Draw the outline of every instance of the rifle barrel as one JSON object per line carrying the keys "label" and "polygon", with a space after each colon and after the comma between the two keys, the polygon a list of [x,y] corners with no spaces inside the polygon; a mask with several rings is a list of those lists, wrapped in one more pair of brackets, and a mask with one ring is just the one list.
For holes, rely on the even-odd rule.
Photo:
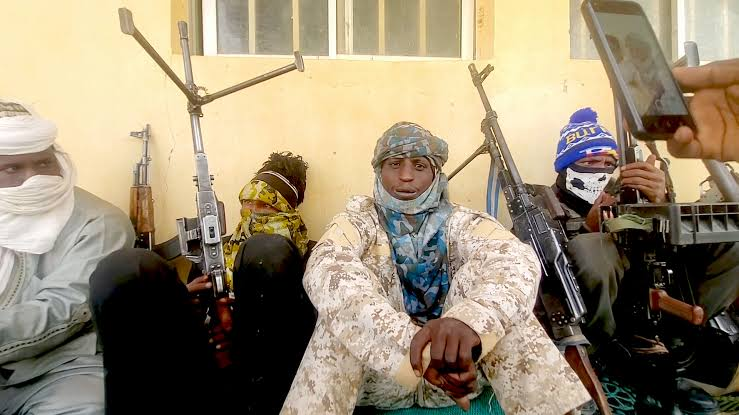
{"label": "rifle barrel", "polygon": [[456,168],[453,172],[448,175],[448,180],[450,180],[455,176],[465,167],[473,160],[478,156],[487,152],[487,147],[483,144],[471,155]]}
{"label": "rifle barrel", "polygon": [[517,168],[514,162],[511,154],[497,121],[497,113],[493,110],[483,86],[483,79],[473,63],[468,66],[472,79],[473,83],[479,94],[486,112],[486,120],[492,129],[498,144],[497,146],[501,153],[504,161],[509,171],[510,176],[513,182],[512,184],[518,186],[523,185],[523,181]]}
{"label": "rifle barrel", "polygon": [[253,78],[222,90],[202,97],[203,104],[211,102],[214,100],[254,85],[258,84],[276,77],[285,74],[294,70],[303,71],[302,57],[298,51],[294,52],[295,60],[293,63],[279,68]]}
{"label": "rifle barrel", "polygon": [[123,8],[119,8],[119,16],[122,32],[132,36],[169,77],[176,85],[187,97],[190,102],[194,104],[198,102],[198,96],[189,90],[153,47],[145,38],[135,26],[133,20],[130,10]]}

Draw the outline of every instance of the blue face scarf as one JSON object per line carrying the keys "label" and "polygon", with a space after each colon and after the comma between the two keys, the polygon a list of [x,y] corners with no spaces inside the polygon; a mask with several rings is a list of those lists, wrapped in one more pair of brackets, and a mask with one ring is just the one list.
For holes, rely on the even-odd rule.
{"label": "blue face scarf", "polygon": [[376,207],[382,224],[390,240],[392,248],[392,255],[402,286],[406,311],[418,325],[423,325],[428,321],[440,317],[449,286],[447,248],[444,225],[452,210],[448,197],[446,176],[438,171],[431,186],[416,199],[407,201],[396,199],[387,192],[382,184],[380,170],[376,168],[374,194]]}

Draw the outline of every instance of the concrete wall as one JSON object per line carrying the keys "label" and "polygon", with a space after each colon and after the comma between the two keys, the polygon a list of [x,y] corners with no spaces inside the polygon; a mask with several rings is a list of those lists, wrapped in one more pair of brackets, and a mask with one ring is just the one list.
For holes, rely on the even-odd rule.
{"label": "concrete wall", "polygon": [[[175,234],[174,218],[194,214],[192,141],[185,99],[134,40],[119,31],[117,7],[131,8],[138,28],[177,72],[182,74],[182,56],[173,51],[172,22],[182,11],[181,2],[141,0],[68,0],[62,1],[27,0],[4,3],[0,19],[3,37],[0,95],[24,99],[59,124],[59,141],[72,155],[80,172],[78,184],[127,210],[132,165],[139,158],[140,145],[127,134],[150,122],[153,132],[153,182],[159,242]],[[218,196],[226,202],[230,230],[238,217],[237,193],[271,151],[288,150],[301,154],[310,164],[306,200],[302,208],[312,238],[318,238],[331,216],[341,210],[349,194],[371,193],[372,175],[370,160],[376,138],[393,123],[400,120],[416,121],[450,142],[448,173],[483,142],[479,128],[483,110],[467,70],[468,61],[423,61],[403,62],[307,59],[305,73],[294,72],[205,106],[202,129]],[[550,184],[555,179],[552,164],[559,131],[573,111],[583,106],[593,106],[607,127],[613,128],[612,98],[600,61],[569,60],[569,10],[567,1],[495,0],[493,22],[479,20],[476,24],[495,28],[493,58],[475,62],[479,69],[490,62],[497,68],[486,83],[489,96],[500,117],[500,124],[525,181]],[[230,57],[193,57],[194,80],[212,92],[289,63],[290,59]],[[451,182],[452,200],[484,210],[488,158],[480,157]],[[679,198],[686,201],[698,198],[698,183],[708,175],[700,162],[676,160],[673,165]]]}

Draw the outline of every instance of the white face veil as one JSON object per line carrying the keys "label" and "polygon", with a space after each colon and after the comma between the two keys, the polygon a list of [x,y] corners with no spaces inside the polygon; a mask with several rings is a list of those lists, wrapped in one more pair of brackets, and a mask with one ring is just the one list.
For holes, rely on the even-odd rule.
{"label": "white face veil", "polygon": [[0,99],[0,155],[15,155],[37,153],[53,147],[61,169],[62,177],[39,175],[33,176],[17,187],[0,188],[0,295],[4,290],[12,275],[17,255],[26,253],[39,255],[50,251],[63,228],[71,216],[74,205],[74,187],[76,179],[76,172],[70,159],[54,142],[57,130],[53,123],[39,116],[29,107],[18,103]]}

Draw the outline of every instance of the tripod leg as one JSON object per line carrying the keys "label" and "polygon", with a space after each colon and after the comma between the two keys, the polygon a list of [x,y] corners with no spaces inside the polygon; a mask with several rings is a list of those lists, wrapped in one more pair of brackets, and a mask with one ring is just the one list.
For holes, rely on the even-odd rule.
{"label": "tripod leg", "polygon": [[568,346],[565,351],[565,358],[576,373],[596,404],[599,410],[602,415],[611,415],[611,411],[601,384],[591,364],[586,350],[581,344],[574,346]]}

